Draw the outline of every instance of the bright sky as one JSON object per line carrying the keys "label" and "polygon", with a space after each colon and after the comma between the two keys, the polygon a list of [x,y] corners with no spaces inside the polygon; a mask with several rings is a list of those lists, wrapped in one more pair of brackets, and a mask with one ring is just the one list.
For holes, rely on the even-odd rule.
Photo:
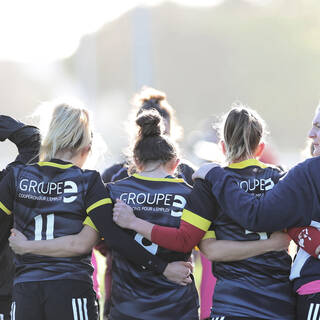
{"label": "bright sky", "polygon": [[[65,58],[73,54],[79,45],[80,40],[83,35],[97,31],[104,24],[117,18],[134,7],[143,4],[154,5],[158,4],[164,0],[54,0],[30,0],[26,1],[16,0],[7,0],[5,1],[0,1],[0,60],[4,60],[20,62],[45,63]],[[196,6],[213,6],[221,3],[225,0],[171,0],[181,5]],[[247,1],[264,2],[269,0],[245,0]]]}

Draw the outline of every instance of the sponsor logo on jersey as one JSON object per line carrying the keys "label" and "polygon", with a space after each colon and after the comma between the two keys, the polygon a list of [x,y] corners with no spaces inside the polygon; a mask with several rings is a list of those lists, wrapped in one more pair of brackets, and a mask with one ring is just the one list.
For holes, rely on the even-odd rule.
{"label": "sponsor logo on jersey", "polygon": [[136,193],[130,192],[128,193],[121,193],[120,199],[138,211],[142,210],[145,211],[160,212],[160,211],[169,213],[170,209],[164,207],[173,207],[177,210],[171,210],[171,215],[179,218],[182,214],[182,210],[186,204],[186,200],[183,196],[179,195],[160,193]]}
{"label": "sponsor logo on jersey", "polygon": [[31,179],[31,180],[25,178],[20,180],[19,187],[20,192],[19,195],[22,198],[27,198],[35,200],[39,200],[52,201],[52,195],[58,202],[62,198],[64,203],[71,203],[78,197],[74,195],[72,196],[65,196],[70,193],[74,194],[78,192],[77,184],[73,181],[67,180],[69,181],[53,182],[39,182],[35,180]]}
{"label": "sponsor logo on jersey", "polygon": [[269,179],[250,179],[239,182],[238,183],[238,184],[241,188],[247,192],[252,191],[257,191],[264,192],[272,189],[274,186],[275,185],[271,178],[267,178]]}

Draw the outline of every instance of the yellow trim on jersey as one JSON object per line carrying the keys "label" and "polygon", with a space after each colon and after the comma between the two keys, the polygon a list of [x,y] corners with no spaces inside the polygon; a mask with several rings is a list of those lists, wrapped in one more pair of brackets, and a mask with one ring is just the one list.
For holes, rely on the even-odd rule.
{"label": "yellow trim on jersey", "polygon": [[212,230],[208,230],[210,231],[207,231],[202,239],[202,240],[209,239],[213,239],[211,238],[215,239],[216,237],[215,232]]}
{"label": "yellow trim on jersey", "polygon": [[92,221],[90,217],[86,217],[86,218],[83,223],[83,225],[86,225],[92,228],[98,232],[99,232],[98,230]]}
{"label": "yellow trim on jersey", "polygon": [[265,164],[256,159],[249,159],[236,163],[231,163],[228,167],[228,168],[235,169],[242,169],[251,166],[257,166],[261,168],[265,168],[269,167]]}
{"label": "yellow trim on jersey", "polygon": [[204,231],[207,231],[209,228],[211,224],[211,221],[208,220],[186,209],[183,209],[183,213],[181,217],[181,220],[183,220],[188,223]]}
{"label": "yellow trim on jersey", "polygon": [[38,165],[41,166],[49,166],[58,168],[63,169],[67,169],[75,165],[71,164],[60,164],[52,162],[38,162]]}
{"label": "yellow trim on jersey", "polygon": [[105,198],[103,199],[98,201],[93,204],[86,209],[87,214],[89,214],[89,212],[90,212],[94,209],[100,206],[107,204],[111,204],[112,202],[113,201],[109,198]]}
{"label": "yellow trim on jersey", "polygon": [[133,174],[134,177],[138,179],[152,181],[159,181],[176,182],[178,183],[185,182],[183,179],[179,178],[153,178],[144,176],[137,174]]}
{"label": "yellow trim on jersey", "polygon": [[11,211],[7,208],[5,206],[1,201],[0,203],[0,209],[1,209],[8,215],[12,214],[11,213]]}

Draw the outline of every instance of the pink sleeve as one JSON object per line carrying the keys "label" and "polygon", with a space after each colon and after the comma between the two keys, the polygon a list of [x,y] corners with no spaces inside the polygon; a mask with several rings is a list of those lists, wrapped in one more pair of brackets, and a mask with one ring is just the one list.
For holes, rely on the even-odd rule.
{"label": "pink sleeve", "polygon": [[96,291],[97,299],[100,299],[100,295],[99,284],[97,276],[98,273],[97,262],[94,251],[92,251],[91,262],[94,268],[93,277],[93,286],[95,293]]}

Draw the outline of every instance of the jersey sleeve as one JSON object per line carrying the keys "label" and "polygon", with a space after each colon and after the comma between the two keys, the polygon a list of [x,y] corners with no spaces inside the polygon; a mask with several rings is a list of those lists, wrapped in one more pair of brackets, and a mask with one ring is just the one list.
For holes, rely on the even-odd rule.
{"label": "jersey sleeve", "polygon": [[179,176],[181,176],[189,185],[193,186],[192,174],[193,174],[195,170],[194,169],[190,162],[183,161],[179,164],[178,168],[178,172]]}
{"label": "jersey sleeve", "polygon": [[320,207],[318,198],[320,187],[320,180],[313,180],[318,174],[320,163],[320,158],[316,160],[318,168],[309,166],[309,164],[303,163],[294,167],[268,192],[258,197],[253,194],[247,193],[239,187],[235,178],[225,170],[220,167],[215,167],[208,172],[205,179],[211,183],[211,190],[219,205],[229,217],[246,229],[258,232],[271,232],[295,226],[304,226],[310,224],[312,217],[317,217],[320,211]]}
{"label": "jersey sleeve", "polygon": [[158,257],[150,253],[130,237],[131,236],[113,222],[113,204],[108,189],[105,188],[99,175],[97,174],[96,178],[87,196],[87,212],[90,219],[86,219],[86,224],[96,228],[100,233],[107,245],[117,251],[129,260],[161,274],[169,263],[163,261]]}
{"label": "jersey sleeve", "polygon": [[[41,138],[40,137],[40,132],[38,128],[33,126],[25,125],[20,129],[12,134],[8,139],[17,146],[18,150],[18,155],[15,160],[15,162],[26,164],[31,162],[34,163],[38,161],[40,145]],[[15,163],[11,164],[12,165]]]}
{"label": "jersey sleeve", "polygon": [[289,235],[296,244],[312,256],[316,258],[320,258],[319,257],[315,252],[315,251],[320,244],[320,232],[317,228],[310,226],[306,227],[299,227],[291,228],[287,231]]}
{"label": "jersey sleeve", "polygon": [[102,175],[102,179],[104,183],[114,182],[127,176],[127,169],[125,165],[125,163],[117,163],[119,164],[115,164],[108,168],[103,171]]}
{"label": "jersey sleeve", "polygon": [[[153,227],[151,235],[151,241],[165,248],[172,250],[184,252],[190,252],[200,241],[208,230],[211,224],[211,220],[215,212],[215,201],[211,194],[210,188],[208,188],[207,183],[200,180],[197,180],[192,191],[188,196],[186,206],[183,211],[179,228],[161,226],[157,225]],[[200,194],[202,195],[201,200],[199,198]]]}
{"label": "jersey sleeve", "polygon": [[12,118],[8,116],[0,115],[0,141],[5,141],[3,140],[8,139],[16,145],[18,149],[18,155],[15,160],[15,161],[10,163],[7,167],[2,173],[3,176],[9,168],[17,164],[25,164],[31,161],[33,162],[37,162],[39,153],[40,143],[40,134],[39,129],[33,126],[26,125],[19,121]]}
{"label": "jersey sleeve", "polygon": [[14,179],[13,172],[12,170],[7,174],[5,176],[0,183],[0,214],[11,215],[12,213],[13,208],[14,204],[14,197],[15,193],[14,188]]}
{"label": "jersey sleeve", "polygon": [[24,127],[24,124],[22,122],[18,121],[11,117],[3,115],[0,115],[0,141],[3,141],[7,139],[15,132]]}

